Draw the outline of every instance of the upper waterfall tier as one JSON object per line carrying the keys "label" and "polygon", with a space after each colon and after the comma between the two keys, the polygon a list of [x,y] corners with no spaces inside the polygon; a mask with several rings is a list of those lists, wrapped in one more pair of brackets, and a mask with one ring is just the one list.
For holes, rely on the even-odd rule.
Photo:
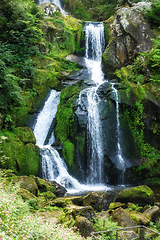
{"label": "upper waterfall tier", "polygon": [[85,57],[88,59],[96,60],[97,61],[101,61],[101,59],[105,46],[104,30],[104,26],[103,23],[95,22],[86,22],[85,29],[85,34],[86,44],[85,42],[86,48]]}
{"label": "upper waterfall tier", "polygon": [[104,50],[105,46],[104,30],[104,26],[103,23],[95,22],[86,22],[84,30],[85,30],[85,46],[86,50],[85,55],[85,59],[86,65],[91,75],[91,80],[93,80],[97,85],[101,84],[104,80],[104,74],[102,70],[101,61],[102,54]]}

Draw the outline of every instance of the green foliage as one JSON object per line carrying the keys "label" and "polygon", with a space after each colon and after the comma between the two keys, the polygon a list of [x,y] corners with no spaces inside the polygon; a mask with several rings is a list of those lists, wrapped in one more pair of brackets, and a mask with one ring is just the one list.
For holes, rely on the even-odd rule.
{"label": "green foliage", "polygon": [[146,11],[146,15],[145,13],[147,20],[153,25],[151,26],[155,26],[159,27],[160,23],[160,4],[159,0],[153,0],[151,3],[151,9]]}
{"label": "green foliage", "polygon": [[68,2],[70,10],[74,16],[80,19],[87,21],[102,21],[107,19],[112,15],[113,15],[118,1],[116,0],[112,1],[110,0],[104,1],[106,0],[101,0],[97,1],[93,0],[87,0],[89,1],[84,0],[70,1],[70,0],[66,2]]}
{"label": "green foliage", "polygon": [[[145,56],[147,63],[149,67],[154,73],[155,75],[153,79],[152,79],[154,82],[154,78],[155,78],[160,75],[160,37],[156,38],[158,39],[154,39],[152,40],[154,44],[151,50],[143,54]],[[159,76],[157,80],[158,81],[160,81]]]}
{"label": "green foliage", "polygon": [[[108,218],[104,219],[94,219],[95,223],[94,222],[94,227],[96,231],[95,232],[105,231],[110,230],[116,229],[120,229],[120,228],[117,224],[117,223],[111,221],[111,218]],[[98,235],[97,234],[94,236],[98,236],[98,239],[109,239],[107,240],[115,239],[116,237],[116,231],[111,232],[103,233],[102,233]]]}
{"label": "green foliage", "polygon": [[[1,162],[0,163],[0,167],[13,170],[16,173],[20,175],[29,175],[34,174],[32,175],[37,175],[39,174],[40,164],[39,152],[39,148],[32,143],[33,137],[28,131],[28,137],[30,134],[31,140],[31,141],[27,143],[26,141],[22,142],[18,136],[12,132],[6,131],[8,132],[1,132],[0,134],[1,136],[5,136],[5,138],[1,144],[1,149],[3,152],[4,157],[5,155],[5,161]],[[19,137],[22,137],[22,133],[21,136]],[[27,138],[26,139],[28,142]]]}
{"label": "green foliage", "polygon": [[67,158],[67,162],[70,167],[74,167],[74,144],[72,143],[68,140],[64,142],[63,147],[63,156],[66,160]]}
{"label": "green foliage", "polygon": [[74,102],[78,96],[79,92],[78,88],[73,83],[72,85],[68,87],[61,91],[60,100],[60,104],[58,105],[56,117],[57,121],[57,124],[55,130],[55,134],[57,139],[59,139],[63,146],[63,151],[64,157],[65,157],[68,164],[73,167],[74,153],[74,143],[76,135],[75,118],[74,120],[73,112]]}

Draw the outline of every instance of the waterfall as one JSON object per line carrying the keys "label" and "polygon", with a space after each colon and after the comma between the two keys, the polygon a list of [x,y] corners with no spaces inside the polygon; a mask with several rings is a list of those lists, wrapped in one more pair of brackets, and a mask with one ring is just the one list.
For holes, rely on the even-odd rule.
{"label": "waterfall", "polygon": [[50,129],[52,122],[55,117],[57,109],[57,106],[59,102],[59,99],[60,93],[54,90],[52,90],[42,110],[38,116],[35,126],[33,131],[35,135],[38,147],[39,146],[43,146],[45,142],[48,135],[49,129],[51,133],[50,138],[49,138],[47,143],[51,144],[51,143],[55,142],[53,129]]}
{"label": "waterfall", "polygon": [[[73,178],[68,172],[67,167],[64,161],[60,156],[58,152],[55,148],[50,145],[54,142],[54,132],[52,128],[51,130],[52,123],[55,118],[57,109],[57,106],[59,102],[59,99],[60,93],[55,90],[52,90],[43,107],[43,108],[40,113],[39,113],[33,128],[34,128],[33,131],[35,135],[36,139],[36,144],[39,146],[42,159],[42,177],[49,180],[53,181],[53,180],[57,182],[66,188],[68,193],[72,194],[78,192],[91,191],[100,190],[98,189],[105,190],[110,189],[105,186],[96,185],[96,186],[87,185],[79,183],[77,179]],[[51,132],[50,137],[48,137],[47,143],[48,145],[45,144],[48,134],[48,132]]]}
{"label": "waterfall", "polygon": [[86,41],[85,42],[86,48],[85,59],[87,68],[91,75],[91,80],[97,85],[93,87],[87,89],[87,99],[88,105],[87,110],[88,114],[87,135],[87,145],[88,159],[87,182],[93,184],[99,183],[103,183],[103,148],[101,138],[101,126],[99,114],[99,110],[98,106],[100,101],[97,91],[98,86],[104,81],[104,76],[101,65],[101,58],[104,48],[105,44],[104,33],[104,28],[103,23],[86,23],[85,30],[85,36]]}
{"label": "waterfall", "polygon": [[124,184],[124,178],[125,168],[126,170],[125,166],[125,162],[122,154],[122,150],[120,140],[120,128],[119,111],[119,102],[118,91],[114,86],[114,84],[112,84],[112,88],[114,93],[115,93],[116,107],[116,113],[117,129],[116,128],[117,136],[117,167],[120,171],[121,169],[121,174],[119,178],[120,178],[119,180],[119,184]]}
{"label": "waterfall", "polygon": [[101,126],[99,116],[98,104],[100,100],[96,92],[97,88],[94,87],[87,91],[88,109],[88,115],[87,134],[87,139],[88,145],[87,143],[88,149],[87,148],[88,154],[88,165],[87,182],[94,183],[102,183],[103,181],[103,149],[101,139]]}
{"label": "waterfall", "polygon": [[105,47],[104,28],[103,23],[92,23],[88,22],[90,23],[86,23],[85,28],[85,49],[86,47],[85,58],[86,66],[88,69],[91,75],[91,79],[98,85],[102,83],[104,80],[104,74],[102,70],[101,63],[101,57]]}

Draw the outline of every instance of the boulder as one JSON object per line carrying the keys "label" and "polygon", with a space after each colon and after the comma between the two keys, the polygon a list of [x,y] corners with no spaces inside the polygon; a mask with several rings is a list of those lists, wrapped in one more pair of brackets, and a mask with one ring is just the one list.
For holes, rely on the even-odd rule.
{"label": "boulder", "polygon": [[45,192],[44,192],[40,195],[42,196],[47,200],[52,200],[56,198],[55,194],[53,192],[49,191]]}
{"label": "boulder", "polygon": [[142,205],[146,204],[150,204],[153,205],[155,201],[155,197],[153,192],[148,186],[144,185],[140,185],[140,186],[129,188],[122,190],[117,196],[114,200],[116,202],[128,203],[129,202],[137,203]]}
{"label": "boulder", "polygon": [[18,189],[18,193],[17,191],[18,195],[19,195],[25,200],[29,200],[35,198],[36,200],[36,196],[27,190],[22,188]]}
{"label": "boulder", "polygon": [[36,140],[34,134],[30,128],[28,127],[17,127],[14,131],[17,137],[19,137],[19,138],[24,144],[31,143],[36,144]]}
{"label": "boulder", "polygon": [[116,202],[112,202],[111,204],[110,202],[109,209],[110,210],[114,210],[120,207],[124,207],[125,205],[125,203]]}
{"label": "boulder", "polygon": [[139,235],[133,231],[119,231],[119,237],[122,239],[139,239]]}
{"label": "boulder", "polygon": [[105,192],[97,191],[98,192],[93,192],[89,193],[86,197],[85,196],[83,202],[84,206],[92,206],[94,210],[98,211],[107,210],[109,206],[110,202],[112,202],[114,197],[116,193],[115,193],[112,191]]}
{"label": "boulder", "polygon": [[37,184],[38,188],[40,192],[45,192],[49,191],[53,193],[57,192],[56,191],[56,188],[54,187],[47,181],[38,177],[34,177],[33,175],[33,177],[35,180]]}
{"label": "boulder", "polygon": [[142,214],[138,212],[134,211],[130,213],[130,215],[132,219],[135,223],[135,225],[145,225],[145,226],[149,225],[150,222],[149,219],[148,219]]}
{"label": "boulder", "polygon": [[101,219],[104,220],[110,216],[108,211],[101,211],[103,212],[98,212],[96,213],[96,217],[97,219]]}
{"label": "boulder", "polygon": [[63,186],[54,181],[45,180],[49,183],[49,184],[53,186],[55,190],[54,195],[55,193],[56,197],[63,197],[67,191]]}
{"label": "boulder", "polygon": [[79,206],[71,204],[70,204],[66,206],[66,210],[68,210],[67,214],[71,215],[75,218],[74,219],[78,216],[80,216],[84,217],[89,220],[93,220],[96,216],[92,207],[90,206]]}
{"label": "boulder", "polygon": [[27,190],[36,196],[37,196],[38,192],[38,187],[35,181],[32,177],[26,176],[18,176],[20,177],[16,177],[12,179],[12,183],[18,183],[20,184],[20,188],[26,189]]}
{"label": "boulder", "polygon": [[143,7],[150,8],[150,3],[142,2],[143,3],[138,3],[131,7],[123,7],[117,10],[113,18],[108,20],[108,24],[111,32],[110,41],[103,55],[103,60],[108,70],[114,70],[123,66],[131,61],[138,52],[143,52],[149,50],[153,44],[150,38],[153,38],[153,34],[148,23],[143,15]]}
{"label": "boulder", "polygon": [[121,206],[120,208],[119,208],[112,212],[112,220],[117,222],[119,226],[120,225],[122,227],[131,227],[135,226],[135,224],[127,210],[122,208]]}
{"label": "boulder", "polygon": [[148,219],[150,220],[148,221],[152,221],[155,222],[158,217],[159,219],[160,215],[160,208],[159,207],[155,205],[155,206],[152,207],[144,211],[143,215]]}
{"label": "boulder", "polygon": [[91,236],[91,234],[94,230],[93,225],[87,218],[81,216],[77,218],[75,222],[75,226],[77,227],[81,235],[86,238],[89,236]]}

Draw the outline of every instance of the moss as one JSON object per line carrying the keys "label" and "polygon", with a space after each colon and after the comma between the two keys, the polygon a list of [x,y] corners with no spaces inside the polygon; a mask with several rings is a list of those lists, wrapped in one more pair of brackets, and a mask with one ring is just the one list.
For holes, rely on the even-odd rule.
{"label": "moss", "polygon": [[38,186],[39,191],[41,192],[45,192],[49,191],[54,193],[56,190],[52,185],[45,180],[38,177],[34,177],[35,180]]}
{"label": "moss", "polygon": [[117,202],[122,202],[126,203],[128,202],[132,202],[140,204],[154,204],[155,199],[153,191],[147,186],[146,185],[142,185],[140,186],[134,187],[122,190],[118,195],[115,200]]}
{"label": "moss", "polygon": [[72,143],[68,140],[64,142],[63,147],[63,156],[67,161],[67,162],[70,167],[74,167],[74,150],[75,152],[74,148],[74,144]]}
{"label": "moss", "polygon": [[32,131],[29,127],[19,127],[14,130],[15,133],[19,138],[22,142],[26,144],[27,143],[31,143],[35,144],[36,142],[35,136],[34,135]]}
{"label": "moss", "polygon": [[[0,163],[0,167],[14,170],[18,175],[29,175],[33,174],[34,175],[38,175],[39,173],[41,163],[40,159],[39,150],[38,146],[32,143],[28,143],[26,144],[20,140],[20,138],[16,134],[9,132],[2,132],[1,134],[7,137],[7,139],[2,142],[2,150],[5,156],[9,158],[4,161],[6,162]],[[24,131],[21,130],[23,129],[20,129],[16,130],[21,138],[25,141],[25,138],[22,138],[25,136]],[[33,141],[32,137],[30,141]]]}
{"label": "moss", "polygon": [[57,118],[57,124],[55,129],[55,133],[56,139],[60,141],[63,146],[63,154],[65,159],[69,166],[74,166],[74,152],[75,152],[74,148],[74,144],[76,140],[76,126],[74,117],[73,113],[74,103],[76,99],[77,99],[79,94],[79,90],[75,83],[72,85],[66,88],[61,91],[60,102],[57,109],[56,120]]}
{"label": "moss", "polygon": [[41,196],[44,196],[46,200],[52,200],[56,198],[56,197],[53,192],[49,191],[41,193]]}
{"label": "moss", "polygon": [[110,202],[109,209],[110,210],[111,210],[121,207],[125,206],[125,204],[124,203],[116,202],[112,202],[111,204]]}

